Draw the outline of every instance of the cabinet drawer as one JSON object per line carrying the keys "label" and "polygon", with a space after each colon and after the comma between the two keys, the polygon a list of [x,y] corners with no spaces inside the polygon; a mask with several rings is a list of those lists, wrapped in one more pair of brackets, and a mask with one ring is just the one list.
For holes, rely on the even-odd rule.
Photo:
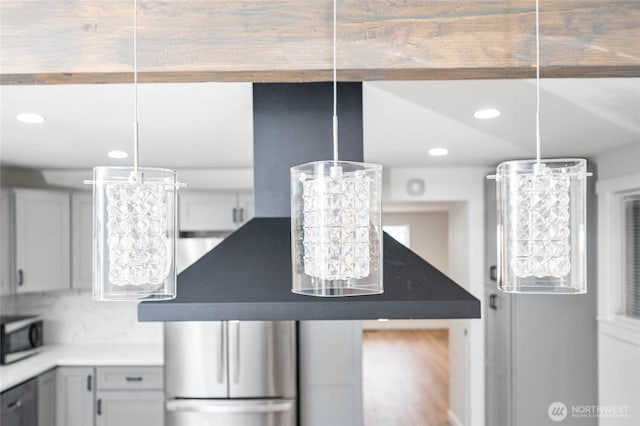
{"label": "cabinet drawer", "polygon": [[114,390],[155,389],[159,390],[163,389],[163,371],[162,367],[97,367],[97,389],[102,390],[110,389]]}

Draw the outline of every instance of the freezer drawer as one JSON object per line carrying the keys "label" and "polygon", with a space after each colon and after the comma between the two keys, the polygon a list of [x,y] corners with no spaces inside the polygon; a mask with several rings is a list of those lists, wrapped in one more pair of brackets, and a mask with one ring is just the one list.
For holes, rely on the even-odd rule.
{"label": "freezer drawer", "polygon": [[238,399],[232,400],[198,400],[179,399],[166,401],[165,422],[166,426],[296,426],[296,407],[295,400],[291,399],[256,400],[257,399],[245,400]]}

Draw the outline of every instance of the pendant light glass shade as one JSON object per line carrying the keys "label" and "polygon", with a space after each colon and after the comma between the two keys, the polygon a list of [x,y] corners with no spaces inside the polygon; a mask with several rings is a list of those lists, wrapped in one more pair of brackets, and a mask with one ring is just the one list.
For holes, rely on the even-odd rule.
{"label": "pendant light glass shade", "polygon": [[293,289],[294,293],[317,296],[351,296],[383,293],[382,224],[381,199],[382,183],[382,165],[340,161],[319,161],[291,167],[291,206]]}
{"label": "pendant light glass shade", "polygon": [[586,179],[588,175],[585,159],[555,159],[542,161],[530,160],[505,162],[498,165],[495,178],[497,182],[498,262],[498,287],[501,291],[516,293],[562,293],[573,294],[586,293]]}
{"label": "pendant light glass shade", "polygon": [[94,199],[94,257],[93,262],[94,284],[94,300],[132,300],[151,299],[156,300],[173,299],[176,294],[176,277],[175,258],[177,230],[176,225],[177,184],[175,171],[169,169],[122,167],[95,167],[93,183]]}

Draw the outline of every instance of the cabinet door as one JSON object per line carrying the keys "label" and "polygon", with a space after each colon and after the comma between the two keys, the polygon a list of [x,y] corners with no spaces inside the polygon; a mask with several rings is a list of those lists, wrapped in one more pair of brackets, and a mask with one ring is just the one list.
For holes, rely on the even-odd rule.
{"label": "cabinet door", "polygon": [[56,426],[56,373],[55,369],[39,375],[37,379],[38,385],[38,426]]}
{"label": "cabinet door", "polygon": [[497,260],[497,240],[496,195],[496,184],[495,180],[486,180],[485,183],[485,273],[485,284],[495,287],[497,284]]}
{"label": "cabinet door", "polygon": [[11,191],[7,188],[0,188],[0,295],[5,295],[10,293],[14,287],[12,284],[12,267],[13,263],[12,254],[13,253],[12,246],[13,237],[11,231],[12,212],[11,199]]}
{"label": "cabinet door", "polygon": [[179,205],[179,227],[181,231],[230,231],[237,228],[237,193],[220,193],[200,191],[184,192],[180,194]]}
{"label": "cabinet door", "polygon": [[99,391],[97,397],[96,426],[162,426],[164,423],[164,396],[162,391]]}
{"label": "cabinet door", "polygon": [[95,376],[93,367],[59,367],[56,371],[56,384],[57,390],[56,413],[56,426],[93,426],[94,422],[94,396]]}
{"label": "cabinet door", "polygon": [[485,380],[486,386],[486,424],[496,426],[506,426],[510,425],[511,407],[511,377],[512,361],[511,324],[513,320],[511,306],[511,295],[499,292],[494,288],[486,287],[484,304],[485,308],[485,324],[486,376]]}
{"label": "cabinet door", "polygon": [[15,196],[15,235],[17,286],[16,291],[20,293],[64,289],[68,289],[70,285],[70,201],[69,194],[65,192],[40,190],[21,190],[14,190]]}
{"label": "cabinet door", "polygon": [[362,378],[362,321],[301,321],[299,327],[299,362],[300,426],[363,426]]}
{"label": "cabinet door", "polygon": [[238,206],[239,210],[238,219],[239,224],[243,224],[247,222],[252,219],[255,215],[254,206],[254,198],[253,193],[238,193]]}
{"label": "cabinet door", "polygon": [[72,277],[71,284],[74,289],[90,289],[92,285],[93,226],[93,197],[91,192],[78,192],[71,195],[71,232],[72,238],[71,242],[72,254],[71,264],[72,268]]}

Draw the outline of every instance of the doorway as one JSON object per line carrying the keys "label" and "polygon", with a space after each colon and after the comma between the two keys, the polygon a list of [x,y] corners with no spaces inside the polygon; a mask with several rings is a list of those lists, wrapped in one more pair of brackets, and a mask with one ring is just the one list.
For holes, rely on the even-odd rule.
{"label": "doorway", "polygon": [[[402,425],[441,426],[448,425],[449,395],[449,320],[399,320],[389,321],[382,318],[376,321],[364,321],[363,350],[363,392],[364,426]],[[433,210],[421,211],[385,211],[384,228],[392,236],[446,274],[449,267],[449,234],[448,211],[437,205]]]}
{"label": "doorway", "polygon": [[414,426],[448,426],[449,392],[449,346],[447,329],[417,329],[415,330],[365,330],[363,338],[363,382],[364,426]]}

